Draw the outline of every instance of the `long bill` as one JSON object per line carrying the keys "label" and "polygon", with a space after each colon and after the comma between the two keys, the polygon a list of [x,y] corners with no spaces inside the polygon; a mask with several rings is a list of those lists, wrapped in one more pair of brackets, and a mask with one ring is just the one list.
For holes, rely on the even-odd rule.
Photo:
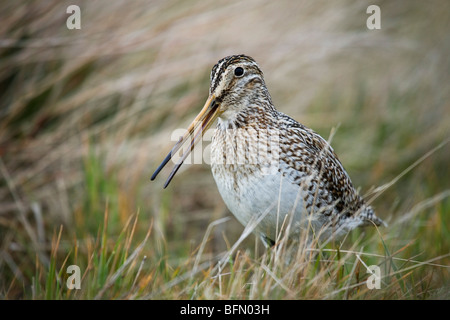
{"label": "long bill", "polygon": [[186,132],[178,141],[166,157],[152,175],[151,180],[153,181],[159,173],[186,142],[191,138],[189,147],[182,155],[175,165],[164,185],[165,189],[171,181],[185,160],[189,155],[196,145],[202,138],[206,131],[216,119],[219,115],[219,108],[214,95],[211,95],[200,112],[188,128]]}

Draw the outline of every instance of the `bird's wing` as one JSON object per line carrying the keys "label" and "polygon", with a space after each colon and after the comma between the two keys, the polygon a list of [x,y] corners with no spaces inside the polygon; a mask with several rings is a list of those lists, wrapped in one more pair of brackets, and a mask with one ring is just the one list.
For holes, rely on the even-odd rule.
{"label": "bird's wing", "polygon": [[362,198],[358,195],[348,175],[339,159],[329,143],[318,134],[281,112],[278,117],[279,121],[278,126],[281,130],[279,139],[280,143],[280,160],[283,161],[285,166],[292,169],[291,172],[298,173],[297,176],[292,177],[295,183],[302,184],[305,177],[312,177],[314,181],[307,183],[310,190],[318,188],[315,192],[330,204],[333,204],[339,213],[349,216],[356,212],[361,206],[363,202]]}

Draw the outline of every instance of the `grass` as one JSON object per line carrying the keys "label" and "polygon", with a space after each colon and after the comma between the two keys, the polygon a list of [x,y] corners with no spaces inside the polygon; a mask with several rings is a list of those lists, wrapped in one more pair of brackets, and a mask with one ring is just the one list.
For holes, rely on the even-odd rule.
{"label": "grass", "polygon": [[[243,246],[240,238],[235,243],[227,242],[226,252],[214,253],[211,236],[216,228],[230,223],[230,219],[221,219],[211,222],[205,233],[201,242],[191,243],[191,247],[178,243],[180,235],[171,228],[170,201],[163,201],[158,211],[159,217],[143,217],[140,212],[130,213],[123,205],[104,199],[104,211],[99,211],[99,203],[106,193],[119,199],[124,196],[115,188],[106,189],[97,187],[87,193],[89,197],[82,209],[82,213],[90,213],[89,219],[76,219],[74,225],[54,227],[48,245],[48,260],[42,259],[30,248],[22,248],[29,252],[14,251],[3,267],[3,280],[10,279],[8,285],[3,287],[4,298],[57,299],[299,299],[448,299],[448,266],[450,247],[448,241],[441,241],[449,237],[449,218],[445,211],[449,204],[449,190],[445,191],[432,198],[421,201],[395,221],[390,221],[389,228],[371,229],[352,232],[344,242],[323,247],[318,244],[306,250],[299,250],[295,259],[288,262],[290,256],[288,248],[276,248],[266,251],[261,250],[261,243],[255,243],[255,247]],[[96,185],[109,180],[98,168],[98,160],[90,156],[86,164],[86,181],[96,181]],[[380,290],[369,290],[366,283],[369,276],[365,267],[370,265],[376,265],[381,268],[382,286]],[[68,265],[78,265],[82,271],[81,290],[67,289],[66,282],[70,275],[67,271]],[[29,235],[18,227],[14,229],[26,241]],[[127,220],[122,222],[120,216],[128,216]],[[19,266],[8,261],[19,261]]]}
{"label": "grass", "polygon": [[[406,5],[380,1],[382,12],[382,30],[372,32],[365,29],[367,3],[347,1],[331,4],[248,1],[244,4],[167,1],[149,4],[104,2],[78,2],[82,9],[82,30],[70,31],[65,28],[65,6],[58,1],[38,2],[5,1],[0,4],[0,184],[0,299],[450,299],[450,227],[449,74],[448,4],[443,1],[439,7],[413,0]],[[248,53],[260,63],[276,107],[327,137],[334,127],[333,146],[356,185],[390,226],[353,231],[342,243],[316,244],[298,251],[284,243],[265,251],[261,242],[235,220],[220,198],[207,165],[184,166],[166,190],[162,190],[163,177],[151,183],[148,178],[171,146],[170,136],[173,129],[186,126],[206,99],[210,68],[219,58],[232,53]],[[382,278],[380,290],[367,288],[367,266],[379,265]],[[70,265],[80,266],[81,289],[67,289]]]}

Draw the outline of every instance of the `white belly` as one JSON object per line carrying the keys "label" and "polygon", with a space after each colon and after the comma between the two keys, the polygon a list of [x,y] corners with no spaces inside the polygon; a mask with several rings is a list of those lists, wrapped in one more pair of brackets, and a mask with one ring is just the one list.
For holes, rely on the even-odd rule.
{"label": "white belly", "polygon": [[[229,209],[245,227],[250,223],[255,223],[255,226],[254,231],[264,235],[272,240],[276,239],[285,222],[284,229],[292,218],[290,231],[297,234],[300,223],[306,211],[303,192],[300,187],[289,182],[286,178],[282,178],[281,173],[263,175],[259,172],[249,176],[239,178],[239,174],[236,175],[236,181],[232,175],[227,175],[226,169],[213,165],[212,171],[219,191],[225,203]],[[257,220],[261,221],[256,225]]]}
{"label": "white belly", "polygon": [[[296,184],[292,183],[288,176],[283,177],[278,168],[281,162],[264,159],[254,159],[239,148],[244,145],[242,136],[236,135],[236,130],[230,130],[225,133],[215,135],[211,147],[211,169],[219,191],[225,203],[229,209],[244,226],[251,224],[255,232],[265,236],[274,241],[282,230],[290,223],[290,236],[297,235],[307,214],[305,199],[308,199],[305,189]],[[289,168],[282,168],[281,172],[289,172]]]}

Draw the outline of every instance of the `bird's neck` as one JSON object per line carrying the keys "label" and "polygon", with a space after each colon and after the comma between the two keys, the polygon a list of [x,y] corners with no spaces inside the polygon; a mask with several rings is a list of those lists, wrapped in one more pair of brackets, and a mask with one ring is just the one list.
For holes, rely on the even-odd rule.
{"label": "bird's neck", "polygon": [[264,84],[258,82],[249,90],[239,91],[232,95],[232,93],[223,100],[223,111],[219,118],[218,125],[218,129],[229,129],[244,128],[247,126],[253,126],[256,124],[262,125],[272,118],[272,115],[277,112],[274,107],[269,93]]}
{"label": "bird's neck", "polygon": [[273,113],[276,112],[275,108],[269,103],[263,103],[259,102],[258,104],[250,104],[243,106],[239,106],[239,111],[235,112],[225,112],[219,117],[218,122],[217,129],[221,130],[236,129],[244,129],[248,127],[254,128],[255,127],[263,128],[270,125]]}

